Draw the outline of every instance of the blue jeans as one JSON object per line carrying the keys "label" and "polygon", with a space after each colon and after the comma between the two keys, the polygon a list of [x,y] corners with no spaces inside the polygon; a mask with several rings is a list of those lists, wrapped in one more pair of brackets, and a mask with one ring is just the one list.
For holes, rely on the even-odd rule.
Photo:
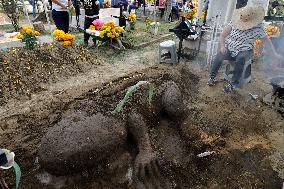
{"label": "blue jeans", "polygon": [[53,9],[52,12],[52,17],[55,23],[57,29],[62,30],[66,33],[68,33],[69,29],[69,13],[66,11],[57,11]]}
{"label": "blue jeans", "polygon": [[215,78],[224,60],[235,61],[235,67],[232,80],[232,85],[238,85],[243,72],[244,66],[247,60],[251,59],[253,54],[252,50],[248,50],[250,51],[240,51],[236,57],[232,57],[230,52],[228,50],[226,54],[224,54],[220,52],[218,53],[213,61],[211,69],[210,76],[211,78]]}
{"label": "blue jeans", "polygon": [[175,14],[178,20],[179,18],[179,11],[178,6],[172,6],[172,9],[170,14],[171,22],[173,19],[173,15],[171,14]]}

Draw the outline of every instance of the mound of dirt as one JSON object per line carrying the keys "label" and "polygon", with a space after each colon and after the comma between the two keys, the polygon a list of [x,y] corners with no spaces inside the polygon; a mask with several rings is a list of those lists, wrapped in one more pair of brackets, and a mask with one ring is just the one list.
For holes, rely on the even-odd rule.
{"label": "mound of dirt", "polygon": [[[25,115],[16,115],[0,120],[0,125],[10,128],[12,124],[14,130],[0,137],[0,141],[3,146],[16,152],[17,161],[21,166],[23,173],[22,188],[55,188],[49,185],[44,185],[35,178],[41,170],[35,168],[34,160],[38,153],[38,147],[42,138],[51,127],[51,131],[56,128],[56,124],[68,117],[70,112],[84,112],[85,120],[99,113],[105,116],[110,116],[118,102],[123,98],[128,87],[135,85],[139,81],[148,81],[157,88],[166,83],[174,81],[181,91],[182,98],[188,110],[188,116],[178,124],[168,113],[164,114],[155,109],[159,107],[156,97],[150,106],[147,100],[147,87],[142,87],[133,94],[117,117],[121,122],[125,121],[131,112],[136,108],[145,119],[152,148],[158,154],[160,163],[159,169],[161,178],[157,178],[154,182],[160,182],[168,187],[159,187],[162,188],[281,188],[282,180],[279,173],[274,170],[269,156],[275,152],[274,142],[268,137],[269,132],[283,133],[283,119],[275,112],[258,101],[248,101],[239,94],[226,95],[218,93],[222,87],[218,85],[214,88],[209,88],[205,85],[201,85],[197,76],[181,65],[176,67],[159,66],[132,73],[95,87],[87,93],[56,107],[49,105],[52,110],[49,114],[44,116],[39,112],[26,113]],[[118,160],[111,166],[105,167],[101,170],[94,169],[83,173],[82,181],[63,187],[68,189],[77,188],[106,188],[117,189],[134,188],[127,183],[133,178],[133,161],[137,154],[136,144],[128,138],[124,148],[127,154],[126,158],[118,158],[114,152],[113,158]],[[215,151],[212,155],[201,158],[197,155],[207,151]],[[12,173],[8,174],[3,176],[12,186]],[[281,145],[284,138],[278,138]],[[202,83],[207,83],[205,78]],[[162,91],[157,90],[158,95]],[[202,75],[202,71],[197,74]]]}
{"label": "mound of dirt", "polygon": [[103,116],[102,114],[98,114],[91,117],[85,117],[81,114],[77,112],[75,116],[71,116],[67,119],[64,119],[57,125],[51,128],[42,140],[39,150],[39,160],[44,169],[45,169],[50,173],[58,175],[67,175],[82,171],[87,169],[98,163],[102,163],[103,158],[114,155],[114,151],[119,151],[118,148],[121,147],[126,139],[126,127],[119,120],[109,117]]}
{"label": "mound of dirt", "polygon": [[42,84],[58,81],[61,78],[71,76],[87,70],[93,66],[101,64],[102,62],[96,55],[92,54],[82,47],[78,46],[65,47],[60,44],[45,44],[34,50],[28,50],[24,48],[13,48],[6,52],[0,52],[0,106],[5,105],[10,98],[18,99],[30,97],[33,94],[45,90]]}

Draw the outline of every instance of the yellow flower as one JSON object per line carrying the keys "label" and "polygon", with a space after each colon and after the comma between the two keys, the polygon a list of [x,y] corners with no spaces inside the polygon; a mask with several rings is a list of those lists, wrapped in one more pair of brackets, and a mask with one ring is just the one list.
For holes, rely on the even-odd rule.
{"label": "yellow flower", "polygon": [[92,25],[88,28],[91,30],[95,30],[97,28],[93,25]]}
{"label": "yellow flower", "polygon": [[111,30],[111,27],[107,27],[106,30],[108,32],[112,31]]}
{"label": "yellow flower", "polygon": [[123,31],[125,30],[121,27],[117,27],[116,29],[121,33],[125,32]]}
{"label": "yellow flower", "polygon": [[66,33],[64,39],[67,40],[74,40],[75,38],[75,36],[71,34],[67,33],[67,35]]}
{"label": "yellow flower", "polygon": [[109,28],[113,28],[115,26],[114,22],[110,21],[112,22],[109,22],[105,23],[105,25],[111,27]]}
{"label": "yellow flower", "polygon": [[130,22],[136,22],[136,14],[131,13],[131,15],[130,13],[127,17],[127,20]]}
{"label": "yellow flower", "polygon": [[20,33],[19,33],[16,35],[17,39],[23,39],[24,38],[22,34]]}
{"label": "yellow flower", "polygon": [[104,24],[101,28],[101,30],[105,30],[107,26],[105,25]]}
{"label": "yellow flower", "polygon": [[34,31],[34,35],[36,36],[40,36],[42,34],[40,32],[36,31]]}
{"label": "yellow flower", "polygon": [[26,33],[27,33],[27,29],[28,31],[32,30],[32,27],[30,26],[24,26],[22,29],[23,32]]}
{"label": "yellow flower", "polygon": [[71,46],[72,44],[72,42],[70,41],[64,41],[63,44],[65,46]]}
{"label": "yellow flower", "polygon": [[29,28],[25,30],[25,33],[30,34],[32,34],[33,30]]}
{"label": "yellow flower", "polygon": [[57,39],[61,38],[58,36],[62,36],[66,34],[65,33],[63,30],[60,30],[56,29],[53,33],[54,37]]}

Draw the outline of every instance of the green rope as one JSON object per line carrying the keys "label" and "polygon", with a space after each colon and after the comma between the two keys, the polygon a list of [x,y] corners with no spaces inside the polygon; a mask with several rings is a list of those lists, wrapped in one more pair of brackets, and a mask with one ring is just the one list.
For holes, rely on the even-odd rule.
{"label": "green rope", "polygon": [[19,166],[15,161],[13,165],[15,171],[16,179],[16,189],[19,187],[20,180],[21,176],[21,170]]}

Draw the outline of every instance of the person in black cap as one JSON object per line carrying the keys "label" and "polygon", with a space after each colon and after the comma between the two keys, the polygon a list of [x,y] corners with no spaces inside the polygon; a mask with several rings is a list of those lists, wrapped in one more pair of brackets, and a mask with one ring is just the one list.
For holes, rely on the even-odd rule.
{"label": "person in black cap", "polygon": [[[83,4],[83,6],[85,10],[85,15],[84,32],[84,45],[87,46],[88,46],[88,42],[90,37],[90,34],[86,33],[86,29],[87,29],[91,26],[93,21],[99,18],[99,16],[100,4],[98,0],[80,0]],[[96,45],[96,41],[97,40],[93,39],[94,45]]]}

